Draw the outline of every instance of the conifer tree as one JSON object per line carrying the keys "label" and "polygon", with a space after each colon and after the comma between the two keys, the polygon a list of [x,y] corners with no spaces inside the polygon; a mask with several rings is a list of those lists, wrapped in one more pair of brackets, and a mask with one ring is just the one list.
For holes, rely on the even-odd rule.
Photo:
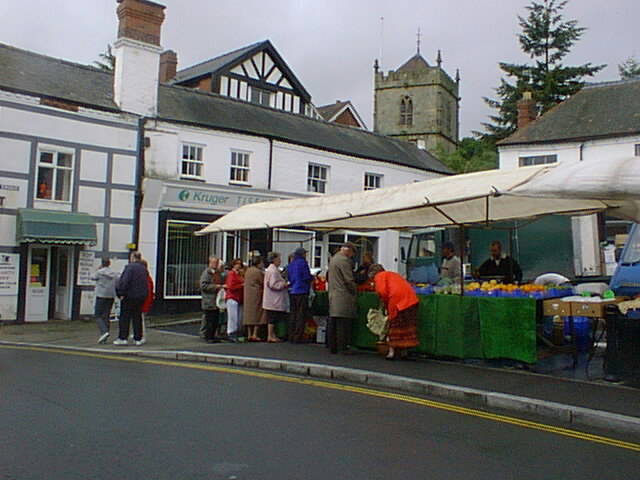
{"label": "conifer tree", "polygon": [[627,80],[635,78],[640,78],[640,62],[636,61],[634,57],[630,57],[622,63],[618,65],[619,74],[622,80]]}
{"label": "conifer tree", "polygon": [[515,131],[517,124],[517,101],[521,98],[524,91],[531,91],[538,108],[538,115],[542,114],[558,103],[582,88],[585,77],[592,76],[606,66],[588,63],[577,66],[564,66],[563,61],[574,45],[581,37],[586,28],[578,26],[577,20],[565,20],[561,12],[569,0],[535,0],[526,8],[528,13],[527,17],[517,16],[522,30],[518,37],[521,49],[531,58],[531,63],[521,64],[501,62],[499,66],[508,79],[501,78],[500,86],[496,89],[497,99],[484,98],[486,103],[497,110],[496,114],[490,116],[492,123],[483,123],[486,133],[478,133],[483,137],[499,140],[508,136]]}

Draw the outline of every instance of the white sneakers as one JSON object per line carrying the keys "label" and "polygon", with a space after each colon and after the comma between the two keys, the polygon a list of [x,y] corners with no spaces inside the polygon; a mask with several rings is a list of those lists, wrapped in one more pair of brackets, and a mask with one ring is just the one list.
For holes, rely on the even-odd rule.
{"label": "white sneakers", "polygon": [[[129,344],[128,340],[124,340],[119,338],[115,340],[114,340],[113,344],[116,345],[127,345]],[[146,344],[146,340],[144,337],[139,340],[134,342],[136,346],[141,346],[145,344]]]}
{"label": "white sneakers", "polygon": [[106,343],[107,340],[110,335],[110,334],[108,331],[100,336],[97,342],[98,344],[102,344]]}

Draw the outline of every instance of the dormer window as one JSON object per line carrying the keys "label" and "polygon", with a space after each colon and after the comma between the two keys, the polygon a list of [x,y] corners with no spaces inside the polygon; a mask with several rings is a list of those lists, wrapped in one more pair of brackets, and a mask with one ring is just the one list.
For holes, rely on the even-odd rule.
{"label": "dormer window", "polygon": [[250,101],[255,104],[266,106],[271,106],[271,97],[272,93],[270,91],[251,86],[251,94]]}
{"label": "dormer window", "polygon": [[413,106],[411,98],[409,96],[405,96],[401,98],[400,109],[400,125],[409,127],[412,126],[413,120]]}

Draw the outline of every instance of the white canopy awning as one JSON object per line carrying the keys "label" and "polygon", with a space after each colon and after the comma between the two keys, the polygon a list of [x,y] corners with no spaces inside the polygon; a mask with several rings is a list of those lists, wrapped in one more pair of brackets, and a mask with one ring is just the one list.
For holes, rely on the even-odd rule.
{"label": "white canopy awning", "polygon": [[[640,182],[628,186],[625,198],[611,199],[605,194],[588,198],[554,195],[539,195],[535,189],[525,190],[536,180],[541,188],[548,183],[543,180],[556,171],[565,170],[565,165],[546,165],[506,170],[494,170],[434,179],[369,191],[258,203],[244,206],[215,221],[198,233],[202,234],[221,231],[247,230],[293,226],[303,226],[315,229],[347,229],[364,230],[407,229],[434,226],[466,225],[533,217],[549,214],[590,214],[610,208],[623,208],[625,216],[640,220],[637,215],[638,211],[628,199],[632,195],[640,199]],[[640,171],[636,166],[638,176]]]}

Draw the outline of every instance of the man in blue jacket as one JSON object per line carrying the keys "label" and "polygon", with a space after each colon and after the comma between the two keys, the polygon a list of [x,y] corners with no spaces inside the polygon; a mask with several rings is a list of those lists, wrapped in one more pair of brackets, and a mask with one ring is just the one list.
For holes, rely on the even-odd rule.
{"label": "man in blue jacket", "polygon": [[130,262],[123,271],[116,285],[116,293],[121,300],[121,305],[119,323],[119,333],[118,338],[114,341],[114,345],[128,345],[129,323],[133,323],[134,340],[136,345],[139,346],[144,344],[142,337],[142,316],[141,312],[142,306],[149,292],[147,279],[148,273],[146,267],[141,263],[142,257],[141,252],[133,252],[130,257]]}
{"label": "man in blue jacket", "polygon": [[295,250],[293,259],[288,266],[288,280],[290,284],[290,306],[289,329],[288,337],[290,342],[294,343],[298,343],[302,342],[304,331],[305,321],[307,317],[308,305],[308,297],[312,280],[313,279],[306,258],[306,250],[300,247]]}

